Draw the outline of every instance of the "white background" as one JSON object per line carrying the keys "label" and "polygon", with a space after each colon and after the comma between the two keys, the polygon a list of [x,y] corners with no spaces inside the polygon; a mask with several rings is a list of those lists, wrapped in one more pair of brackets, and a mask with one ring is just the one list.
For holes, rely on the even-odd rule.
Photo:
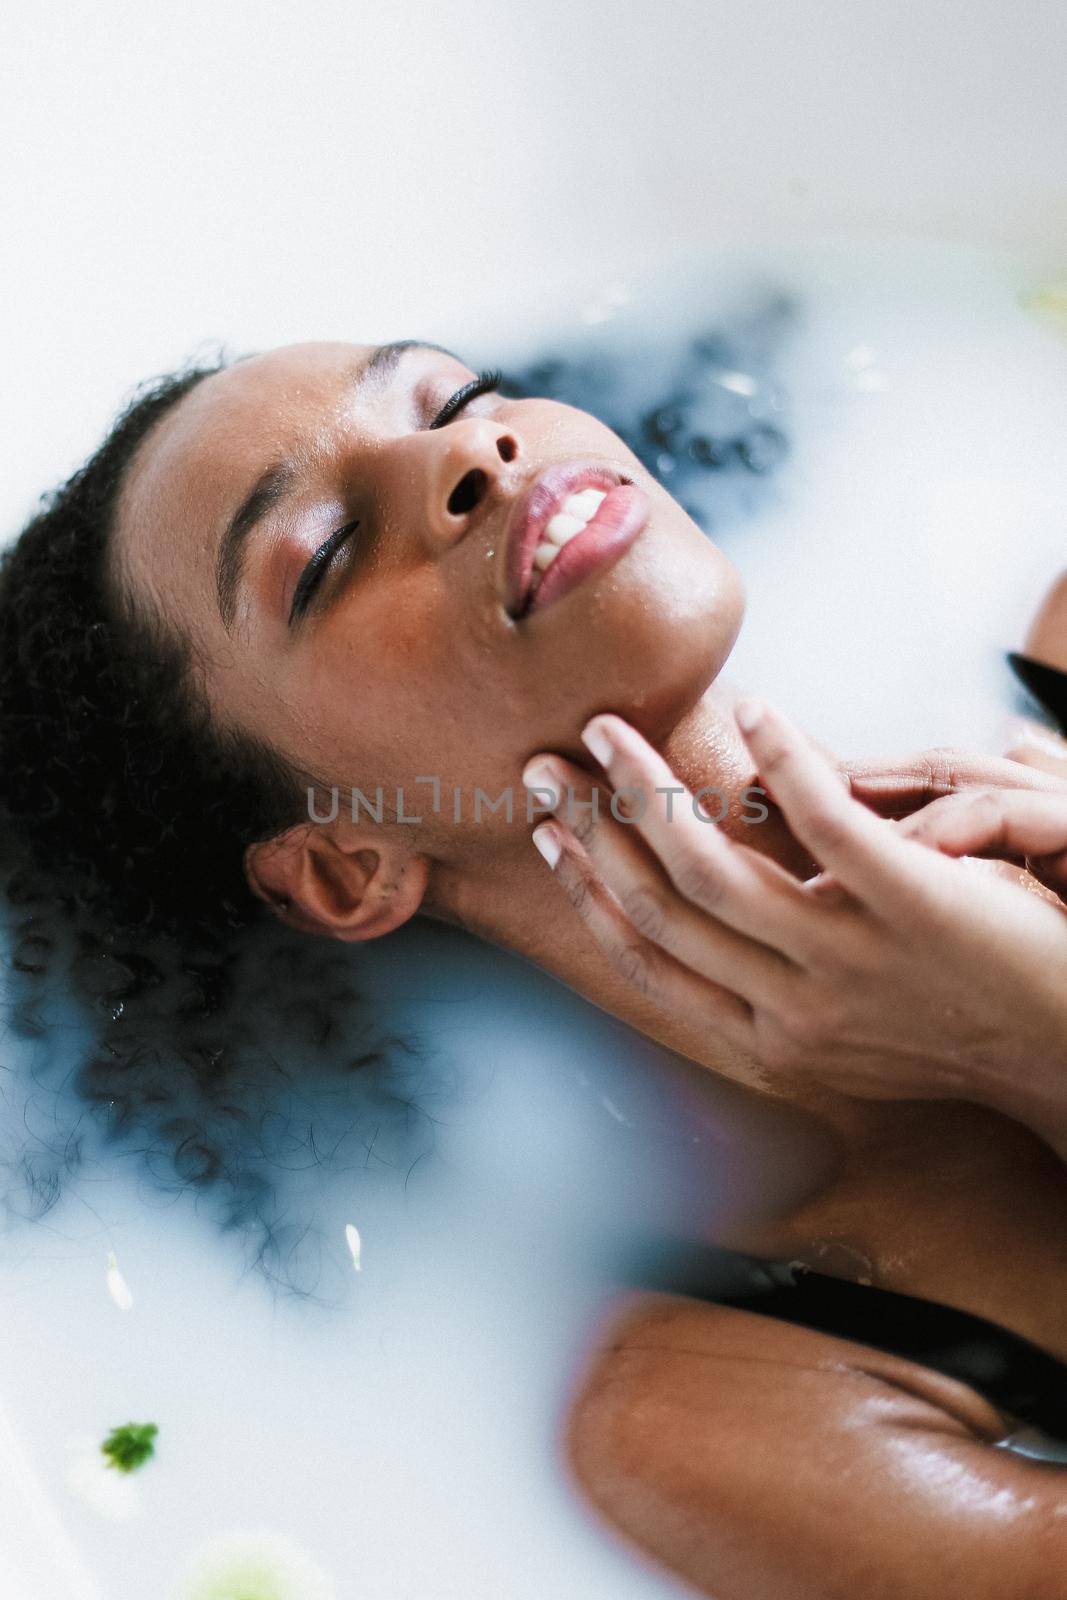
{"label": "white background", "polygon": [[3,257],[0,514],[9,528],[37,494],[88,451],[129,386],[216,339],[241,350],[302,338],[462,334],[474,324],[527,327],[555,288],[692,248],[856,229],[915,233],[1054,251],[1067,242],[1063,100],[1067,23],[1060,0],[678,0],[652,5],[584,0],[335,3],[103,3],[11,7],[0,38],[0,210]]}

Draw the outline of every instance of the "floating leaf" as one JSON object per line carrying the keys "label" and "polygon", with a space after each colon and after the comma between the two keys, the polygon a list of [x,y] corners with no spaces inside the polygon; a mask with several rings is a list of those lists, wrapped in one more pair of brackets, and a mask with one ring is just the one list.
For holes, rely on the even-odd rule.
{"label": "floating leaf", "polygon": [[154,1441],[159,1430],[155,1424],[142,1424],[128,1423],[113,1430],[101,1447],[104,1454],[109,1457],[109,1464],[127,1474],[142,1466],[154,1453]]}

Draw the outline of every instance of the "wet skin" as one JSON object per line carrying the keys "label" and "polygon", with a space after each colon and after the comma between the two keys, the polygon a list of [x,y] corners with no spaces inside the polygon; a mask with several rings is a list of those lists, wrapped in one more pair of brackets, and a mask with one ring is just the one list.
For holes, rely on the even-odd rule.
{"label": "wet skin", "polygon": [[[299,769],[328,785],[407,786],[426,773],[494,793],[517,778],[523,760],[539,743],[579,750],[576,733],[586,712],[608,701],[627,705],[648,732],[662,738],[697,703],[731,649],[742,612],[735,570],[612,433],[588,415],[555,402],[477,397],[444,428],[427,426],[446,401],[474,376],[457,358],[417,347],[382,362],[358,383],[373,351],[345,345],[309,345],[274,351],[207,380],[165,420],[130,477],[115,552],[123,583],[193,642],[216,715],[268,741]],[[522,490],[553,463],[589,458],[639,481],[653,505],[649,524],[633,550],[593,584],[517,624],[504,609],[505,524]],[[218,613],[215,569],[222,528],[266,469],[287,458],[295,461],[293,486],[249,535],[230,627]],[[286,623],[300,569],[328,533],[356,519],[360,521],[298,627]],[[499,847],[491,818],[477,833],[429,822],[417,842],[435,861]],[[453,513],[449,497],[473,472],[485,475],[475,503]]]}
{"label": "wet skin", "polygon": [[[241,363],[197,387],[146,441],[127,479],[112,552],[115,582],[189,643],[215,717],[269,743],[315,785],[427,795],[414,780],[426,775],[493,795],[520,782],[525,759],[546,748],[583,760],[578,730],[595,711],[617,711],[648,735],[691,789],[708,783],[738,794],[754,777],[715,682],[741,624],[741,588],[731,565],[613,434],[589,416],[554,402],[481,395],[440,428],[429,423],[474,374],[453,356],[423,346],[390,353],[334,344],[291,347]],[[328,827],[295,827],[247,852],[249,882],[292,925],[352,941],[382,935],[418,912],[460,924],[527,956],[673,1050],[790,1105],[823,1142],[822,1170],[788,1211],[734,1234],[728,1242],[944,1301],[998,1320],[1067,1359],[1067,1333],[1057,1312],[1067,1294],[1066,1193],[1062,1168],[1037,1138],[992,1112],[955,1102],[862,1103],[818,1092],[805,1082],[774,1081],[644,1005],[612,973],[532,848],[523,814],[453,821],[421,804],[419,825],[338,816]],[[870,1351],[752,1320],[744,1341],[788,1381],[756,1384],[733,1421],[717,1408],[715,1384],[752,1375],[719,1347],[740,1314],[688,1306],[679,1325],[652,1306],[603,1352],[575,1406],[573,1460],[588,1491],[630,1535],[722,1600],[731,1596],[856,1594],[864,1556],[892,1573],[882,1591],[868,1578],[863,1593],[924,1596],[957,1579],[977,1595],[999,1548],[999,1595],[1027,1595],[1017,1548],[1036,1520],[1063,1562],[1065,1536],[1044,1506],[1026,1518],[1001,1518],[1004,1491],[1022,1500],[1058,1476],[988,1448],[998,1425],[974,1397],[954,1410],[926,1388],[921,1416],[883,1415],[906,1436],[895,1456],[910,1487],[882,1545],[871,1538],[870,1501],[885,1472],[886,1434],[860,1376],[873,1370]],[[503,532],[519,496],[546,467],[580,458],[614,469],[649,496],[649,522],[630,550],[544,610],[515,619],[505,605]],[[856,1493],[823,1517],[809,1505],[791,1536],[793,1588],[772,1588],[782,1572],[775,1527],[783,1503],[818,1486],[817,1467],[773,1443],[822,1430],[836,1417],[835,1459],[851,1471]],[[225,530],[255,484],[287,462],[286,488],[247,535],[229,609],[219,605],[216,579]],[[360,528],[339,550],[308,612],[290,627],[291,600],[307,562],[329,534],[355,521]],[[977,1486],[966,1517],[945,1487],[953,1463],[922,1466],[962,1424]],[[678,1325],[704,1354],[686,1380],[708,1403],[693,1405],[684,1429],[672,1408],[680,1359],[662,1341]],[[762,1429],[770,1441],[723,1537],[722,1497]],[[908,1571],[909,1505],[917,1526],[959,1529],[949,1568],[941,1538]],[[806,863],[774,821],[745,837],[800,872]],[[678,1439],[702,1469],[679,1477]],[[640,1415],[664,1420],[646,1437],[625,1421]],[[634,1359],[632,1345],[650,1340],[662,1353]]]}
{"label": "wet skin", "polygon": [[1045,599],[1029,631],[1024,648],[1031,657],[1062,672],[1067,672],[1067,573],[1062,573]]}

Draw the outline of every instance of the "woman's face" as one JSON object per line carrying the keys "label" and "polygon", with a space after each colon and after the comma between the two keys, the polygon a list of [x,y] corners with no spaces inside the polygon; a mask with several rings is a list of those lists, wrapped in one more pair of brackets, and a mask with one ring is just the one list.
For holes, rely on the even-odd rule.
{"label": "woman's face", "polygon": [[[653,738],[665,735],[716,676],[735,639],[741,613],[740,587],[732,566],[615,435],[591,416],[557,402],[479,394],[441,418],[442,408],[476,376],[457,357],[418,343],[378,348],[319,343],[281,348],[207,378],[162,421],[134,462],[121,505],[114,558],[121,583],[190,641],[216,716],[275,747],[300,773],[327,786],[407,794],[406,811],[426,814],[429,786],[416,780],[438,777],[445,795],[518,786],[524,759],[545,747],[577,755],[579,729],[593,712],[622,713]],[[546,574],[529,607],[534,548],[567,495],[590,490],[577,508],[599,519]],[[464,828],[429,819],[441,852],[453,851]],[[503,815],[484,817],[477,830],[482,845]]]}

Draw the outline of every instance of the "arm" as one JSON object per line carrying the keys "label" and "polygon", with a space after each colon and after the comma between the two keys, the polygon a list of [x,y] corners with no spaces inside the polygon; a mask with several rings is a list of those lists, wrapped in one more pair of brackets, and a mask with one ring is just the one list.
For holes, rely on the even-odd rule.
{"label": "arm", "polygon": [[568,1446],[572,1467],[589,1498],[629,1539],[715,1600],[1053,1600],[1067,1600],[1067,1471],[991,1448],[1006,1430],[1000,1416],[969,1388],[911,1363],[847,1341],[737,1310],[666,1298],[643,1302],[627,1316],[587,1374],[569,1421]]}
{"label": "arm", "polygon": [[[956,1098],[993,1106],[1030,1126],[1063,1154],[1067,1149],[1067,916],[1055,894],[949,856],[982,852],[1026,863],[1056,890],[1067,889],[1067,786],[1021,768],[1026,788],[987,787],[941,798],[894,826],[851,797],[830,764],[768,707],[746,732],[761,781],[778,803],[793,833],[825,871],[805,883],[699,816],[687,795],[666,811],[661,795],[675,780],[658,754],[621,719],[603,715],[590,724],[590,745],[615,789],[639,789],[649,800],[641,820],[629,826],[603,813],[569,829],[558,817],[534,833],[540,845],[548,831],[557,876],[618,970],[671,1015],[714,1030],[781,1080],[807,1079],[847,1095],[881,1099]],[[556,784],[580,784],[578,769],[551,758]],[[936,791],[934,773],[914,774],[923,798]],[[906,796],[894,778],[893,809],[906,809]],[[1014,764],[993,763],[998,780]]]}

